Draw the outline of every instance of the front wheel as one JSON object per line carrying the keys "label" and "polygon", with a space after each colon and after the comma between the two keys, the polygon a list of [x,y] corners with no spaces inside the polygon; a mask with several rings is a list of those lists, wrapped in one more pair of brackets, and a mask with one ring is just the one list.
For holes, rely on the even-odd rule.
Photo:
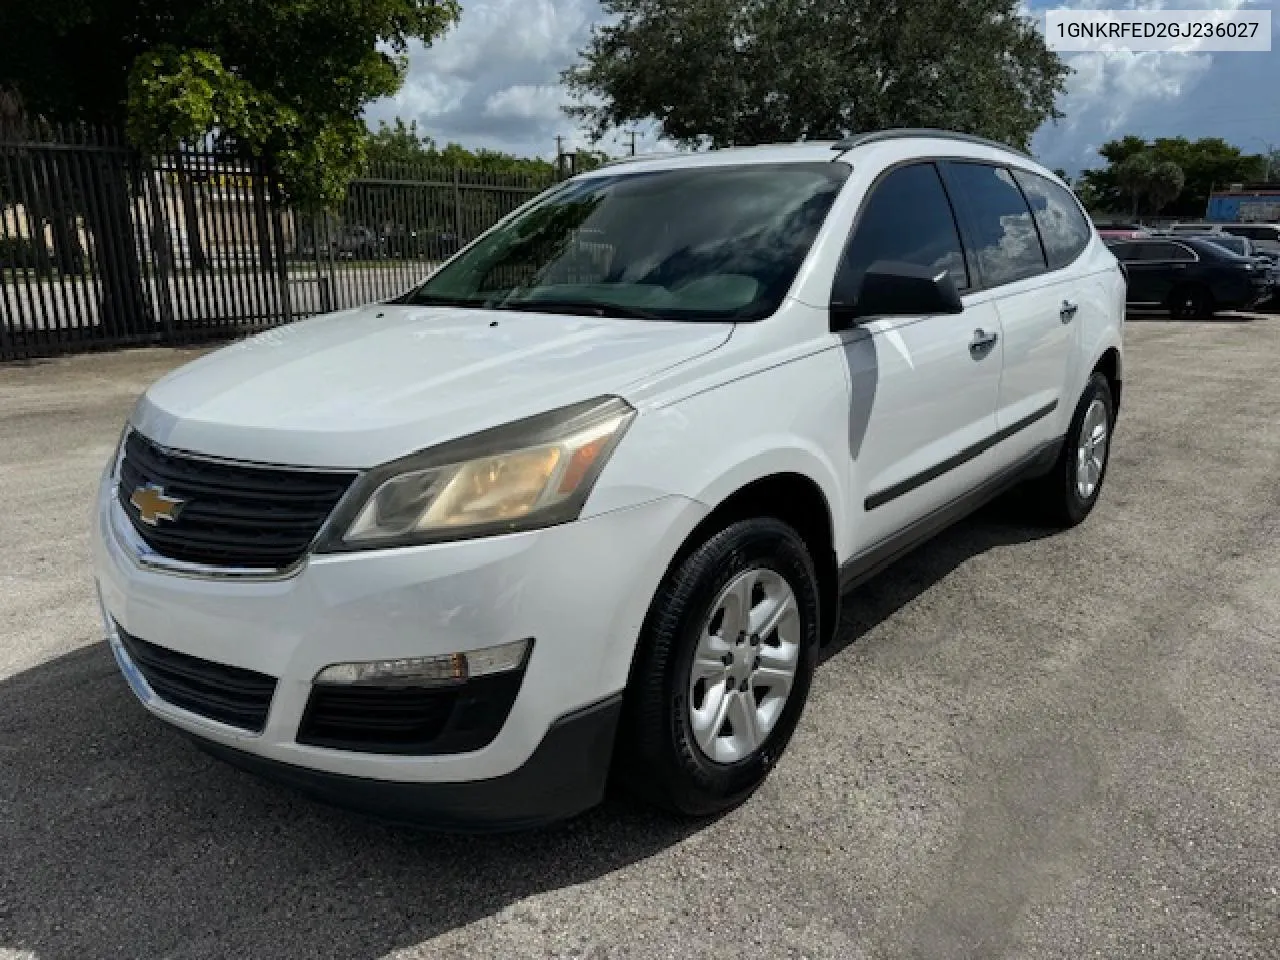
{"label": "front wheel", "polygon": [[618,758],[623,782],[648,800],[684,815],[709,815],[732,807],[746,799],[766,777],[793,734],[807,698],[817,655],[819,594],[813,562],[802,538],[791,527],[773,518],[755,518],[731,524],[694,551],[668,575],[652,604],[643,633],[624,712]]}
{"label": "front wheel", "polygon": [[1105,479],[1111,445],[1111,435],[1114,419],[1114,403],[1109,382],[1102,373],[1094,373],[1086,385],[1076,409],[1061,450],[1052,470],[1035,484],[1033,496],[1042,520],[1054,526],[1069,527],[1082,522],[1095,506]]}

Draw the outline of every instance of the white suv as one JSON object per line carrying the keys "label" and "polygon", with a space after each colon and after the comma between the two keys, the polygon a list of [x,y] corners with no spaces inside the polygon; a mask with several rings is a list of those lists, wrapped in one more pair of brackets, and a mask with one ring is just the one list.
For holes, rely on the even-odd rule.
{"label": "white suv", "polygon": [[1081,522],[1099,498],[1121,388],[1124,275],[1069,191],[1039,164],[1000,145],[937,131],[889,131],[845,140],[642,159],[604,168],[559,184],[502,221],[398,301],[309,319],[229,346],[169,374],[140,398],[101,485],[94,532],[96,573],[110,645],[129,684],[147,708],[229,761],[386,817],[457,827],[520,827],[574,814],[600,800],[609,774],[673,811],[702,815],[741,802],[776,763],[801,717],[820,645],[832,637],[843,591],[1015,482],[1034,479],[1034,502],[1058,525]]}

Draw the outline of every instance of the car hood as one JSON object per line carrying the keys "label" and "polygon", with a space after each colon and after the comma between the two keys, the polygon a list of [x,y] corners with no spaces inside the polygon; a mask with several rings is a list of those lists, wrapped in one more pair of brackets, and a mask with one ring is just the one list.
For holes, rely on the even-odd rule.
{"label": "car hood", "polygon": [[219,350],[174,371],[152,386],[140,399],[130,422],[160,445],[223,457],[270,463],[340,467],[370,467],[456,437],[600,395],[627,396],[627,385],[646,380],[726,343],[734,327],[728,323],[670,322],[453,308],[377,305],[309,319],[265,332]]}

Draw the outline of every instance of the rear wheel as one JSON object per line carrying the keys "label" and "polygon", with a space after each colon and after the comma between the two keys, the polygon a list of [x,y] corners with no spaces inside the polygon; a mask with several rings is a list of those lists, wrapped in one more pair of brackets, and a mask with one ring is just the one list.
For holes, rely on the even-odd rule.
{"label": "rear wheel", "polygon": [[1111,433],[1114,420],[1114,403],[1109,382],[1102,373],[1094,373],[1088,382],[1078,404],[1059,455],[1052,470],[1033,484],[1030,498],[1041,520],[1054,526],[1069,527],[1084,521],[1097,502],[1106,473],[1111,445]]}
{"label": "rear wheel", "polygon": [[631,790],[666,808],[687,815],[707,815],[727,809],[745,800],[766,777],[793,734],[807,698],[817,654],[819,594],[813,563],[803,540],[790,526],[769,517],[736,522],[707,540],[668,575],[652,604],[646,623],[624,712],[618,760],[623,781]]}
{"label": "rear wheel", "polygon": [[1169,308],[1172,318],[1183,320],[1201,320],[1211,318],[1215,311],[1214,298],[1209,290],[1200,285],[1189,285],[1175,289],[1170,298]]}

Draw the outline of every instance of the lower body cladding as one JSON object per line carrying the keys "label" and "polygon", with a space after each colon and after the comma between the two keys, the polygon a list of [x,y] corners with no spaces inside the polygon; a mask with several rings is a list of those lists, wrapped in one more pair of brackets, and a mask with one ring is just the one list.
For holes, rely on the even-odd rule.
{"label": "lower body cladding", "polygon": [[442,544],[312,557],[292,576],[271,580],[191,577],[140,564],[117,529],[129,522],[104,484],[95,523],[94,560],[108,639],[126,680],[148,710],[194,737],[203,748],[242,767],[287,783],[325,800],[391,819],[445,829],[505,829],[531,826],[577,814],[602,799],[634,645],[652,597],[680,543],[706,512],[701,505],[676,496],[543,530]]}

